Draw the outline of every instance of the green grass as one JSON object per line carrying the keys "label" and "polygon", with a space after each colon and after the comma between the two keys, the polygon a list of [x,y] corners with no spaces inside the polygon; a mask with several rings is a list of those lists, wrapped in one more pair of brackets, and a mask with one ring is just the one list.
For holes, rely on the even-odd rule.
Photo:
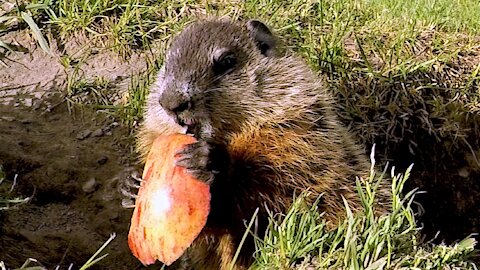
{"label": "green grass", "polygon": [[[16,18],[14,25],[35,28],[32,24],[22,23],[22,12],[27,12],[43,30],[49,29],[63,41],[79,36],[87,37],[93,43],[100,44],[126,58],[134,52],[151,50],[154,43],[158,48],[152,55],[152,63],[161,63],[161,56],[173,34],[177,32],[188,22],[198,17],[227,15],[233,18],[259,18],[271,26],[284,40],[287,46],[301,54],[314,68],[326,74],[339,100],[343,103],[344,118],[348,121],[359,119],[373,123],[378,121],[362,114],[362,108],[366,106],[373,108],[377,106],[387,110],[392,108],[391,104],[400,100],[369,100],[374,93],[377,99],[388,94],[363,92],[364,89],[375,89],[376,84],[381,84],[381,92],[395,83],[417,81],[416,73],[437,70],[454,63],[460,54],[466,55],[477,47],[475,38],[480,28],[480,2],[473,0],[423,0],[401,1],[382,0],[378,1],[356,0],[291,1],[287,3],[276,1],[248,1],[231,3],[220,1],[210,1],[206,4],[200,4],[196,1],[99,0],[53,1],[40,1],[36,0],[22,2],[9,12],[1,17],[0,36],[13,26],[7,16]],[[462,74],[464,84],[452,90],[449,86],[426,85],[427,89],[417,89],[413,96],[406,97],[410,102],[433,103],[432,98],[415,100],[417,96],[432,88],[440,88],[443,96],[449,99],[461,93],[469,112],[478,111],[478,93],[471,88],[478,82],[478,67],[469,67]],[[128,103],[143,104],[144,95],[135,94],[137,87],[141,93],[150,81],[140,82],[132,82],[131,99],[137,99]],[[361,101],[356,105],[347,102],[352,93],[344,93],[352,87],[347,82],[366,82],[365,87],[354,93]],[[447,112],[441,102],[432,109],[439,119],[448,119],[459,112]],[[120,109],[121,115],[127,119],[141,119],[140,110]],[[450,122],[444,124],[442,134],[464,133],[467,127],[454,128]],[[396,130],[401,119],[391,118],[391,130]],[[389,129],[373,124],[365,134],[372,129]],[[40,44],[44,44],[40,35],[34,30],[35,36]],[[80,82],[72,81],[67,89],[74,84],[81,84],[81,78],[74,78]],[[401,115],[407,112],[401,109],[393,114]],[[391,138],[395,138],[398,134],[386,133]],[[426,121],[425,126],[433,126],[432,122]]]}
{"label": "green grass", "polygon": [[31,199],[28,197],[24,198],[16,196],[15,196],[13,192],[16,184],[16,175],[13,180],[14,181],[7,181],[12,183],[11,184],[7,184],[6,173],[2,165],[0,163],[0,211],[8,210],[20,204],[22,204],[27,202]]}
{"label": "green grass", "polygon": [[478,16],[480,9],[479,1],[469,0],[424,0],[402,1],[385,0],[383,1],[368,1],[361,1],[367,3],[370,8],[372,16],[378,21],[382,20],[388,25],[393,28],[405,27],[405,24],[410,25],[418,22],[420,25],[428,27],[435,27],[437,30],[449,32],[461,32],[477,34],[480,28],[480,20]]}
{"label": "green grass", "polygon": [[392,198],[389,212],[380,216],[374,215],[376,198],[375,194],[378,186],[384,179],[384,174],[377,175],[372,168],[369,179],[357,179],[357,191],[361,199],[363,208],[353,214],[345,201],[346,216],[335,229],[328,229],[317,206],[320,197],[314,205],[307,205],[305,198],[309,195],[308,191],[303,193],[297,198],[289,211],[284,214],[271,214],[270,223],[264,239],[256,239],[255,265],[251,269],[477,269],[475,265],[471,260],[476,242],[473,238],[467,238],[452,245],[435,245],[421,242],[420,230],[415,223],[415,214],[411,207],[416,193],[415,189],[402,195],[404,185],[410,175],[411,167],[403,174],[395,174],[393,167],[390,174]]}

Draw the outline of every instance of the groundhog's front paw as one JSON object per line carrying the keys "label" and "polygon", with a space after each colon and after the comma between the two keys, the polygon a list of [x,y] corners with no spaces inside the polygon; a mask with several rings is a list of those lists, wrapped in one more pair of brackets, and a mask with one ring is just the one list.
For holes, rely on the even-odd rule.
{"label": "groundhog's front paw", "polygon": [[211,153],[213,148],[212,145],[204,141],[198,141],[198,142],[188,145],[182,150],[177,153],[179,157],[176,162],[176,165],[186,168],[188,173],[189,173],[194,177],[209,184],[213,181],[214,176],[218,171],[213,170],[211,157]]}
{"label": "groundhog's front paw", "polygon": [[123,178],[121,182],[120,180],[119,190],[124,197],[123,196],[122,203],[122,207],[127,208],[131,208],[135,207],[135,200],[137,197],[138,189],[140,188],[140,184],[142,180],[139,172],[135,170],[128,170],[126,175]]}

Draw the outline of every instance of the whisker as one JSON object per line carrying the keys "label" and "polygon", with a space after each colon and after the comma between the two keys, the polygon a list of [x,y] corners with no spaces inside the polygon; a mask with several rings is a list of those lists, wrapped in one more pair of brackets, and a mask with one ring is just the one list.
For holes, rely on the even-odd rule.
{"label": "whisker", "polygon": [[204,93],[219,92],[223,91],[223,89],[221,88],[209,88],[207,89],[206,89]]}

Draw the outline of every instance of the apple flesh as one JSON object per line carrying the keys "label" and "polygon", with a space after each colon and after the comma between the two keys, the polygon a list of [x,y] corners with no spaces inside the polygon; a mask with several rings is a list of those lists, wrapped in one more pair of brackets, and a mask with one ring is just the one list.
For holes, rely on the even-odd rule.
{"label": "apple flesh", "polygon": [[197,141],[193,137],[181,134],[170,135],[158,137],[154,142],[147,158],[141,184],[136,201],[128,237],[128,244],[133,254],[145,265],[153,264],[157,260],[169,265],[179,258],[197,237],[205,225],[210,209],[210,194],[209,185],[190,176],[183,167],[175,166],[175,154],[186,145]]}

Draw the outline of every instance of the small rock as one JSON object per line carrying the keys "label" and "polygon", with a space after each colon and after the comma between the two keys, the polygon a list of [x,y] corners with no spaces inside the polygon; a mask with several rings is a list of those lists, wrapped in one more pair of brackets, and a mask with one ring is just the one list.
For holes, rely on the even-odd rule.
{"label": "small rock", "polygon": [[11,122],[15,120],[15,117],[6,116],[2,116],[1,118],[0,116],[0,119],[5,120],[3,121]]}
{"label": "small rock", "polygon": [[103,156],[97,160],[97,163],[101,165],[107,164],[105,163],[108,161],[108,157],[104,156]]}
{"label": "small rock", "polygon": [[20,119],[19,121],[23,124],[31,124],[33,121],[30,119]]}
{"label": "small rock", "polygon": [[23,100],[23,104],[28,107],[31,107],[33,103],[33,99],[31,98],[26,98]]}
{"label": "small rock", "polygon": [[106,133],[107,133],[113,129],[114,128],[120,125],[118,122],[113,122],[104,127],[103,131]]}
{"label": "small rock", "polygon": [[79,140],[83,140],[90,136],[92,133],[92,131],[90,130],[84,130],[80,132],[79,132],[76,137]]}
{"label": "small rock", "polygon": [[45,93],[43,92],[34,92],[34,95],[35,99],[39,100],[42,99]]}
{"label": "small rock", "polygon": [[458,175],[463,178],[468,178],[470,174],[469,170],[466,168],[465,167],[461,168],[458,172]]}
{"label": "small rock", "polygon": [[95,178],[93,177],[88,180],[88,181],[83,184],[82,189],[83,191],[87,193],[91,193],[95,191],[97,184],[97,182]]}
{"label": "small rock", "polygon": [[97,129],[94,131],[93,132],[91,135],[91,136],[96,137],[100,137],[104,135],[104,133],[102,129],[100,128],[98,129]]}
{"label": "small rock", "polygon": [[40,108],[42,104],[41,100],[36,100],[34,103],[32,108],[35,110],[41,109]]}

